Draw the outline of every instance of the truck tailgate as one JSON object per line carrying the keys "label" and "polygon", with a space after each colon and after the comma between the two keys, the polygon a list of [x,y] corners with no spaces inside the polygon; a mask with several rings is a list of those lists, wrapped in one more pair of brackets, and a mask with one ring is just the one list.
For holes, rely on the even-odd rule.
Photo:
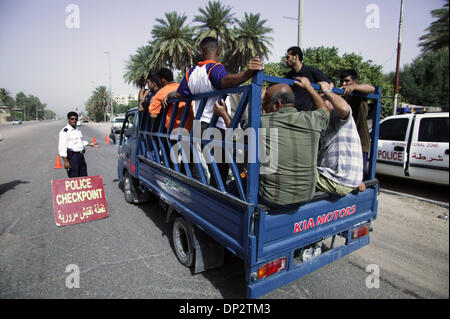
{"label": "truck tailgate", "polygon": [[352,193],[344,197],[331,197],[309,202],[291,210],[279,211],[262,212],[256,228],[257,238],[257,263],[262,262],[282,251],[288,251],[308,245],[350,229],[355,225],[375,219],[377,210],[377,186],[371,188],[367,188],[365,192],[354,194]]}

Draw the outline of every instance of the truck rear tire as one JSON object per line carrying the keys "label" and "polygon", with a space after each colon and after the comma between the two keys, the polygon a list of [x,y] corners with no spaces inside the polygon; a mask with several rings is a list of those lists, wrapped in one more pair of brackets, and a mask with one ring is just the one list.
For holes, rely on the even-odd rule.
{"label": "truck rear tire", "polygon": [[124,176],[123,185],[124,195],[125,199],[128,203],[133,204],[136,202],[137,196],[136,188],[134,182],[128,172],[125,172]]}
{"label": "truck rear tire", "polygon": [[173,224],[173,230],[172,234],[175,253],[177,257],[181,264],[188,268],[192,266],[194,261],[194,245],[192,235],[187,221],[182,217],[177,217]]}

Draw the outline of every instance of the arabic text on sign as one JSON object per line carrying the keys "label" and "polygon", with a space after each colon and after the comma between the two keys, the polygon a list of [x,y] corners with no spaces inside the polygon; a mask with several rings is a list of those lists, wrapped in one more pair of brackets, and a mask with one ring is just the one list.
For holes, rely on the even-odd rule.
{"label": "arabic text on sign", "polygon": [[83,207],[83,211],[79,213],[78,212],[66,214],[61,214],[61,211],[58,211],[58,218],[63,224],[74,222],[78,217],[82,220],[87,219],[92,215],[95,213],[96,214],[102,214],[106,212],[106,207],[102,204],[94,204],[96,205],[85,207]]}

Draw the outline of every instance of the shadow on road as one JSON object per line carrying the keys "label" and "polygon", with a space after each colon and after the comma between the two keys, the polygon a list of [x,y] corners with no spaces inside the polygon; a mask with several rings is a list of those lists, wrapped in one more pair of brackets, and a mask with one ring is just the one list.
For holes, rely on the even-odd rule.
{"label": "shadow on road", "polygon": [[[246,298],[246,285],[244,269],[245,271],[244,262],[226,249],[225,250],[224,265],[218,268],[202,272],[195,275],[191,266],[191,276],[202,276],[210,281],[213,286],[219,291],[223,298],[227,299]],[[148,204],[138,206],[146,215],[161,231],[161,235],[167,237],[174,256],[175,255],[172,234],[172,223],[166,223],[166,212],[159,206],[158,201],[154,196]]]}
{"label": "shadow on road", "polygon": [[22,184],[26,184],[31,183],[27,181],[15,180],[13,181],[7,183],[1,184],[0,185],[0,197],[5,193],[10,190],[15,188],[17,185]]}

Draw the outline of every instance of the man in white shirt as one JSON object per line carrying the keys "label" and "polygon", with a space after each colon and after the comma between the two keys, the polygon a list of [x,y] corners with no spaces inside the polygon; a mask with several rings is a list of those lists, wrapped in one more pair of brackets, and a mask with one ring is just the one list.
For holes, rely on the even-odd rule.
{"label": "man in white shirt", "polygon": [[59,135],[58,152],[64,163],[64,167],[67,171],[69,179],[70,178],[88,176],[87,167],[84,156],[85,146],[89,146],[97,148],[100,146],[96,143],[90,143],[83,139],[82,133],[76,126],[78,119],[78,114],[75,112],[70,112],[67,114],[68,124],[60,131]]}

